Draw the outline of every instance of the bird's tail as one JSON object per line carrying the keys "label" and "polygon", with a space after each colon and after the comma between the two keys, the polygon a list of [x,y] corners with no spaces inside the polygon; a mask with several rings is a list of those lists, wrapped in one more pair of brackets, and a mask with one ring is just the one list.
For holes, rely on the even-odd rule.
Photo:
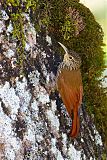
{"label": "bird's tail", "polygon": [[73,112],[73,116],[72,120],[73,118],[72,125],[72,129],[71,130],[70,135],[72,138],[76,138],[78,136],[80,125],[79,115],[77,110],[74,110]]}

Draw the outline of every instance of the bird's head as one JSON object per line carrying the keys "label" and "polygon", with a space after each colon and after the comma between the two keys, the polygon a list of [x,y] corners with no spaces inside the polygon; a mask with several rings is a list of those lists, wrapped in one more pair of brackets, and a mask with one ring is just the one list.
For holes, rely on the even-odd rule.
{"label": "bird's head", "polygon": [[63,48],[65,52],[63,62],[71,64],[69,63],[76,63],[81,64],[81,60],[79,56],[76,52],[72,51],[70,52],[62,43],[58,42],[62,47]]}

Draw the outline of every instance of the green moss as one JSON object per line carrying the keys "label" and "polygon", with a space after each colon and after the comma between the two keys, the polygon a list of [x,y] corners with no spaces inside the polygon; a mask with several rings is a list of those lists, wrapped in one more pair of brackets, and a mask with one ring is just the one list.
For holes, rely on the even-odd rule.
{"label": "green moss", "polygon": [[[24,57],[24,54],[25,40],[23,28],[23,19],[21,5],[19,2],[21,1],[17,0],[7,0],[5,4],[4,4],[2,0],[2,4],[5,10],[7,11],[12,23],[13,27],[13,36],[17,41],[18,43],[19,41],[19,45],[17,42],[17,55],[18,59],[17,61],[20,67],[21,74],[22,74]],[[13,13],[13,9],[16,9],[15,13],[14,11]],[[12,9],[8,10],[8,7]]]}
{"label": "green moss", "polygon": [[[27,0],[23,1],[23,3],[18,0],[7,0],[4,4],[4,1],[2,0],[2,4],[9,15],[14,27],[13,36],[18,40],[17,47],[17,51],[19,66],[23,69],[25,57],[24,52],[25,43],[24,28],[23,30],[24,23],[23,12],[29,13],[31,20],[35,27],[36,31],[40,31],[47,32],[57,41],[59,41],[65,45],[70,49],[74,50],[81,54],[82,62],[82,67],[81,65],[84,88],[84,96],[87,109],[90,114],[94,114],[96,126],[103,138],[103,141],[107,142],[107,115],[106,117],[107,109],[107,96],[105,91],[101,84],[101,80],[98,80],[101,76],[104,69],[104,58],[105,54],[102,49],[103,43],[103,36],[104,34],[100,25],[96,21],[93,15],[88,8],[81,4],[80,4],[78,0],[50,0],[52,1],[44,0],[37,1],[31,0]],[[79,29],[78,26],[78,22],[79,16],[76,20],[68,16],[68,11],[69,7],[76,10],[83,22],[83,29],[77,34]]]}
{"label": "green moss", "polygon": [[13,14],[15,13],[11,14],[11,18],[13,25],[13,29],[14,27],[13,32],[13,37],[17,39],[18,40],[17,49],[18,63],[20,65],[21,71],[22,73],[23,69],[23,65],[25,58],[24,52],[25,44],[24,27],[23,29],[24,24],[23,21],[23,17],[21,13],[19,13]]}
{"label": "green moss", "polygon": [[26,37],[25,39],[24,28],[24,19],[23,12],[29,12],[30,8],[32,11],[36,10],[37,1],[31,0],[23,1],[23,3],[18,0],[7,0],[4,4],[4,1],[2,0],[1,2],[3,7],[7,12],[11,20],[13,26],[13,30],[12,35],[13,33],[13,39],[14,37],[17,41],[17,51],[16,49],[17,55],[17,64],[19,65],[20,69],[20,74],[24,74],[24,64],[26,57],[24,52]]}
{"label": "green moss", "polygon": [[[105,54],[103,50],[102,51],[102,46],[104,46],[103,42],[103,38],[104,34],[101,27],[96,21],[93,14],[90,11],[90,10],[83,5],[78,3],[71,0],[64,1],[62,0],[51,0],[53,1],[47,3],[48,7],[42,6],[42,5],[41,1],[39,4],[38,11],[38,15],[43,19],[46,14],[47,14],[48,20],[46,24],[46,26],[45,30],[48,30],[49,34],[57,41],[59,41],[66,45],[68,48],[80,53],[81,54],[82,62],[82,67],[81,65],[83,79],[84,89],[84,94],[85,102],[87,109],[90,114],[94,114],[96,126],[103,138],[103,142],[104,140],[107,144],[107,129],[106,131],[107,125],[107,115],[106,117],[107,109],[107,96],[103,87],[102,87],[100,78],[104,69],[104,56]],[[68,8],[71,7],[71,9],[76,9],[79,13],[79,14],[82,19],[85,26],[84,26],[83,30],[80,31],[78,35],[74,34],[77,30],[77,21],[74,21],[69,17],[68,12]],[[37,22],[37,18],[32,22],[36,23],[40,21],[38,20]]]}

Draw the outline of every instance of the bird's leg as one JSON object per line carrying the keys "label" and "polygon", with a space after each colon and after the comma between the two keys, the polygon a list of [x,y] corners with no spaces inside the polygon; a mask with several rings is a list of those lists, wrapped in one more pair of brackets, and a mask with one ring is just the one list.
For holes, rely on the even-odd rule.
{"label": "bird's leg", "polygon": [[51,76],[51,73],[48,77],[47,79],[46,77],[46,81],[44,80],[41,81],[41,83],[46,90],[49,95],[54,92],[55,92],[55,91],[57,87],[56,86],[56,82],[54,76]]}
{"label": "bird's leg", "polygon": [[51,83],[47,83],[49,84],[45,85],[45,88],[50,96],[51,93],[54,93],[56,89],[56,84]]}

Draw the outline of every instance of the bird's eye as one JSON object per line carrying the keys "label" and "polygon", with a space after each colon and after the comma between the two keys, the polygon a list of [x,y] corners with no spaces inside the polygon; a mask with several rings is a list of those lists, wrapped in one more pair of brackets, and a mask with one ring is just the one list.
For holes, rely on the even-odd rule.
{"label": "bird's eye", "polygon": [[68,57],[71,59],[72,59],[72,57]]}

